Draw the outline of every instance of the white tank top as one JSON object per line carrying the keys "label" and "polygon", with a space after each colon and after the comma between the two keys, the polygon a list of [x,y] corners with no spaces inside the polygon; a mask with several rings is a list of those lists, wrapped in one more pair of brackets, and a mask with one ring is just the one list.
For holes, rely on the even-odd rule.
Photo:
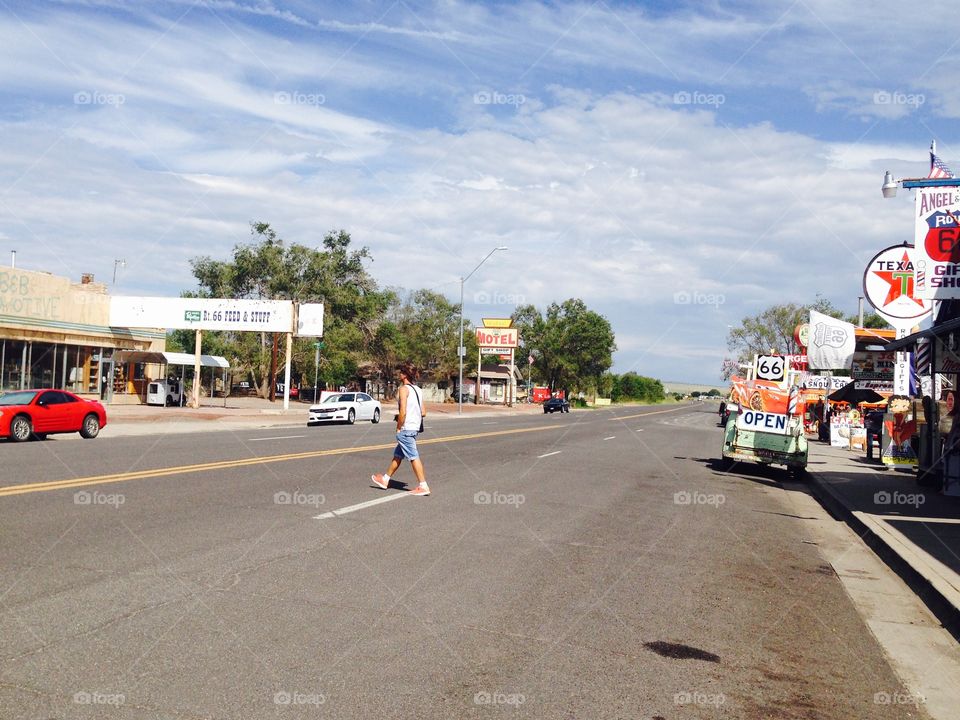
{"label": "white tank top", "polygon": [[[406,430],[415,432],[419,431],[420,426],[422,419],[422,393],[419,388],[411,384],[407,384],[408,393],[406,407],[406,415],[404,424],[401,430]],[[399,407],[399,398],[398,400],[398,409]]]}

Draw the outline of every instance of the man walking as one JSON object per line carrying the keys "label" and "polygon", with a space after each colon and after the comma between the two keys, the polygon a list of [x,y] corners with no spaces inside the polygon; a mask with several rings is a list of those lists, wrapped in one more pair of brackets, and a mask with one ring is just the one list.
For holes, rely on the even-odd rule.
{"label": "man walking", "polygon": [[404,459],[409,460],[418,482],[418,486],[409,492],[414,495],[425,496],[430,494],[422,462],[419,457],[416,441],[417,434],[422,431],[422,426],[426,413],[423,407],[422,390],[412,383],[416,378],[416,372],[410,363],[402,363],[398,369],[399,378],[402,384],[398,391],[397,439],[398,443],[394,451],[393,459],[386,473],[371,476],[372,484],[387,490],[391,479]]}

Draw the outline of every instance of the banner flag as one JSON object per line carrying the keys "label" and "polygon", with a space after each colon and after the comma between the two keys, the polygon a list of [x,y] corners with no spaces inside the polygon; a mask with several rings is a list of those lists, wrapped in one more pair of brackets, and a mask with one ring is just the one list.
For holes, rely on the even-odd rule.
{"label": "banner flag", "polygon": [[818,312],[810,310],[810,344],[807,351],[809,368],[825,370],[848,369],[852,367],[856,343],[854,325]]}

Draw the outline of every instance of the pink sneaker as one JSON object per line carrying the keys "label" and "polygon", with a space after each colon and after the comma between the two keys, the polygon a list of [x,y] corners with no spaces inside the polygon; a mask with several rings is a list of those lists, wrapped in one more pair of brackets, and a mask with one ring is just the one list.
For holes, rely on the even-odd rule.
{"label": "pink sneaker", "polygon": [[371,482],[376,486],[382,489],[387,489],[389,485],[389,480],[384,479],[383,474],[376,474],[371,476]]}
{"label": "pink sneaker", "polygon": [[419,484],[418,486],[408,492],[412,495],[422,496],[426,496],[430,495],[430,491],[428,485],[424,484]]}

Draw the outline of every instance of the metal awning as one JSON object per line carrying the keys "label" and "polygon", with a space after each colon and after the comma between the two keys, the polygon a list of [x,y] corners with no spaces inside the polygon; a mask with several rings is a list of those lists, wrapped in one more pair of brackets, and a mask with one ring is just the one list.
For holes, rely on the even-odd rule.
{"label": "metal awning", "polygon": [[[123,351],[114,353],[115,360],[125,363],[129,362],[187,366],[195,366],[195,355],[187,353],[169,352]],[[230,367],[229,362],[224,357],[200,354],[200,363],[202,367],[212,367],[226,369]]]}
{"label": "metal awning", "polygon": [[[480,371],[483,379],[490,380],[509,380],[511,376],[509,364],[503,364],[495,365],[491,364],[481,365]],[[520,380],[524,379],[522,373],[518,366],[514,365],[514,378]],[[476,377],[476,370],[470,374],[475,379]]]}
{"label": "metal awning", "polygon": [[886,351],[895,351],[914,346],[919,339],[926,338],[942,337],[960,329],[960,318],[956,318],[912,334],[898,340],[893,341],[887,344],[885,348]]}

